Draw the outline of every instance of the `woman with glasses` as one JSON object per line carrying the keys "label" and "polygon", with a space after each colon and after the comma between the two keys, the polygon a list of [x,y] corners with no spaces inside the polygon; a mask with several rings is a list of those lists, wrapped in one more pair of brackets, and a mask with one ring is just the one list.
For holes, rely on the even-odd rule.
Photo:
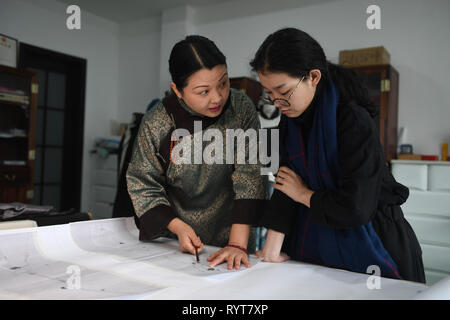
{"label": "woman with glasses", "polygon": [[[268,197],[268,184],[267,177],[260,174],[261,165],[257,164],[250,164],[196,161],[197,155],[201,158],[211,142],[204,139],[194,142],[189,150],[194,160],[188,163],[179,162],[170,156],[175,153],[172,135],[177,128],[187,131],[188,135],[183,137],[180,143],[189,138],[198,139],[196,127],[200,122],[202,130],[214,130],[225,136],[226,129],[258,129],[260,125],[256,110],[251,99],[239,90],[231,89],[227,71],[226,58],[211,40],[200,36],[188,36],[173,47],[169,61],[169,69],[172,79],[171,86],[172,94],[164,99],[147,112],[142,120],[127,173],[128,190],[137,215],[140,232],[139,238],[144,241],[163,236],[177,237],[181,251],[196,254],[201,252],[205,244],[224,248],[207,258],[211,267],[226,261],[229,269],[234,268],[239,269],[242,262],[248,268],[249,264],[247,252],[255,252],[255,239],[250,226],[255,223],[261,210],[260,206]],[[196,147],[196,142],[200,143],[200,151]]]}
{"label": "woman with glasses", "polygon": [[275,190],[260,223],[269,229],[263,251],[256,253],[266,261],[281,262],[290,258],[306,262],[363,273],[372,273],[391,278],[425,282],[421,249],[414,232],[404,217],[400,205],[405,202],[410,190],[395,181],[385,162],[375,122],[377,110],[369,100],[368,95],[354,73],[327,61],[323,49],[311,36],[296,28],[286,28],[269,35],[261,45],[250,64],[258,76],[270,100],[282,113],[279,126],[280,132],[280,167],[276,177]]}

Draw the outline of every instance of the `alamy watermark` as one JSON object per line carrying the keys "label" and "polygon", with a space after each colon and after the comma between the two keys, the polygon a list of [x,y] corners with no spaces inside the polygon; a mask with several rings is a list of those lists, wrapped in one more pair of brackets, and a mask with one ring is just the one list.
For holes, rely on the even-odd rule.
{"label": "alamy watermark", "polygon": [[77,5],[71,5],[67,7],[66,12],[66,13],[71,15],[66,19],[66,25],[69,30],[75,30],[73,29],[80,30],[81,28],[81,10],[79,6]]}
{"label": "alamy watermark", "polygon": [[[81,30],[81,8],[77,5],[69,5],[66,9],[66,13],[70,15],[66,20],[66,25],[69,30]],[[366,10],[366,13],[371,15],[366,19],[366,25],[369,30],[381,30],[381,8],[377,5],[369,5]]]}
{"label": "alamy watermark", "polygon": [[380,30],[381,28],[381,10],[379,6],[377,5],[369,5],[367,8],[366,13],[371,15],[367,18],[366,23],[366,25],[369,30],[373,30],[375,29]]}
{"label": "alamy watermark", "polygon": [[[180,128],[173,131],[171,138],[173,147],[170,152],[170,157],[171,163],[176,165],[185,164],[261,164],[261,175],[267,175],[277,170],[279,163],[279,133],[278,129],[274,129],[270,130],[270,156],[268,153],[269,135],[269,129],[257,129],[250,128],[245,131],[242,129],[226,129],[225,132],[215,128],[202,130],[202,121],[194,121],[194,134],[191,135],[187,129]],[[203,142],[211,142],[203,149]]]}
{"label": "alamy watermark", "polygon": [[366,285],[369,290],[380,289],[381,289],[381,271],[379,266],[377,265],[369,265],[367,269],[366,273],[371,274],[368,278],[366,282]]}
{"label": "alamy watermark", "polygon": [[81,270],[79,266],[77,265],[71,265],[67,267],[66,272],[68,274],[70,274],[70,276],[66,281],[67,288],[70,290],[79,290],[81,287]]}

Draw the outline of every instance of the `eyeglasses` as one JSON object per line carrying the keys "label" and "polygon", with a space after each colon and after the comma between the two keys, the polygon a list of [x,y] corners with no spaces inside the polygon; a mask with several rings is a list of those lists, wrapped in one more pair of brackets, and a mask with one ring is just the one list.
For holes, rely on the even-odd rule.
{"label": "eyeglasses", "polygon": [[291,105],[289,101],[300,84],[306,77],[307,76],[303,76],[299,81],[296,86],[288,97],[287,99],[281,98],[277,98],[273,100],[271,100],[268,96],[267,98],[263,98],[264,103],[265,103],[277,106],[278,107],[288,107]]}

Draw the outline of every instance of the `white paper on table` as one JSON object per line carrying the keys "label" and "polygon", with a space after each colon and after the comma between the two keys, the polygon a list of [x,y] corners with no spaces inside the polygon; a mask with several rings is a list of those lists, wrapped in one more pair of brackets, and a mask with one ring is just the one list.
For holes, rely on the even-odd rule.
{"label": "white paper on table", "polygon": [[[210,268],[210,262],[206,260],[209,256],[221,248],[204,246],[202,252],[199,253],[199,258],[200,262],[197,263],[195,255],[184,253],[177,251],[162,255],[153,258],[142,260],[154,265],[163,268],[195,276],[218,280],[228,278],[247,269],[241,262],[240,270],[233,269],[228,271],[226,262],[220,264]],[[250,265],[254,266],[261,260],[250,255],[249,260]],[[175,244],[178,247],[178,241],[172,241],[169,243],[161,243],[160,245],[167,247],[171,247]]]}
{"label": "white paper on table", "polygon": [[79,272],[79,282],[73,281],[76,275],[73,271],[74,265],[68,262],[55,260],[45,257],[36,246],[35,232],[23,232],[0,235],[0,299],[56,299],[60,300],[71,299],[117,299],[145,292],[148,295],[161,289],[152,285],[114,276],[106,272],[86,268],[80,265],[75,265],[75,270]]}
{"label": "white paper on table", "polygon": [[[131,259],[169,270],[194,276],[207,277],[213,279],[221,279],[229,277],[235,273],[247,269],[241,263],[241,270],[228,270],[226,262],[211,268],[206,258],[221,248],[206,246],[200,254],[200,263],[197,263],[195,256],[180,252],[178,241],[166,238],[161,238],[148,242],[142,242],[138,240],[137,235],[133,230],[132,226],[128,225],[129,219],[124,219],[120,221],[113,219],[95,221],[97,223],[83,222],[70,224],[70,228],[72,236],[77,245],[82,249],[91,252],[107,253],[121,259]],[[258,258],[250,256],[250,266],[259,262]]]}
{"label": "white paper on table", "polygon": [[[409,299],[426,289],[426,285],[392,279],[381,279],[380,289],[372,290],[367,286],[369,274],[361,274],[291,261],[278,264],[260,262],[255,256],[250,256],[251,268],[247,269],[243,266],[241,271],[229,271],[224,263],[210,270],[206,258],[220,248],[205,246],[200,256],[200,264],[196,263],[195,256],[181,253],[177,240],[163,238],[150,242],[140,242],[133,218],[117,218],[108,220],[100,220],[37,228],[0,231],[0,298],[5,299],[212,299],[297,299]],[[67,268],[72,265],[80,266],[81,274],[81,290],[69,290]]]}
{"label": "white paper on table", "polygon": [[418,294],[412,299],[417,300],[450,300],[450,276],[447,276],[439,281],[433,285],[424,290]]}
{"label": "white paper on table", "polygon": [[[109,219],[107,220],[100,220],[95,223],[83,222],[70,224],[70,229],[73,240],[81,249],[91,252],[106,253],[120,258],[138,260],[146,259],[163,254],[167,254],[168,249],[155,245],[149,245],[138,240],[138,235],[131,232],[127,227],[127,220],[122,220],[116,221]],[[176,249],[170,249],[172,252]]]}

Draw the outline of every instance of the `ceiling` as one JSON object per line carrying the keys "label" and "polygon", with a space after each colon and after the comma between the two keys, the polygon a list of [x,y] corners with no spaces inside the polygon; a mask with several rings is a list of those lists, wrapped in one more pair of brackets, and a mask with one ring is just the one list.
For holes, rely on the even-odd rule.
{"label": "ceiling", "polygon": [[[55,0],[65,5],[75,4],[79,6],[81,11],[85,10],[95,15],[120,24],[121,23],[136,21],[142,19],[160,16],[163,11],[169,9],[188,5],[194,7],[200,7],[212,5],[216,5],[228,2],[235,2],[236,6],[235,17],[248,15],[252,15],[281,10],[285,10],[330,2],[338,0],[278,0],[274,1],[252,0],[125,0]],[[49,3],[53,1],[47,0],[24,0],[37,4],[45,2]],[[221,12],[218,12],[214,15],[213,19],[221,19]],[[220,5],[217,9],[220,11]],[[52,6],[48,3],[47,6]]]}
{"label": "ceiling", "polygon": [[96,15],[118,23],[127,22],[156,16],[160,15],[162,11],[168,9],[186,5],[197,6],[210,5],[232,1],[234,0],[128,0],[124,1],[116,0],[57,0],[57,1],[68,5],[75,4],[79,6],[81,10],[85,10]]}

